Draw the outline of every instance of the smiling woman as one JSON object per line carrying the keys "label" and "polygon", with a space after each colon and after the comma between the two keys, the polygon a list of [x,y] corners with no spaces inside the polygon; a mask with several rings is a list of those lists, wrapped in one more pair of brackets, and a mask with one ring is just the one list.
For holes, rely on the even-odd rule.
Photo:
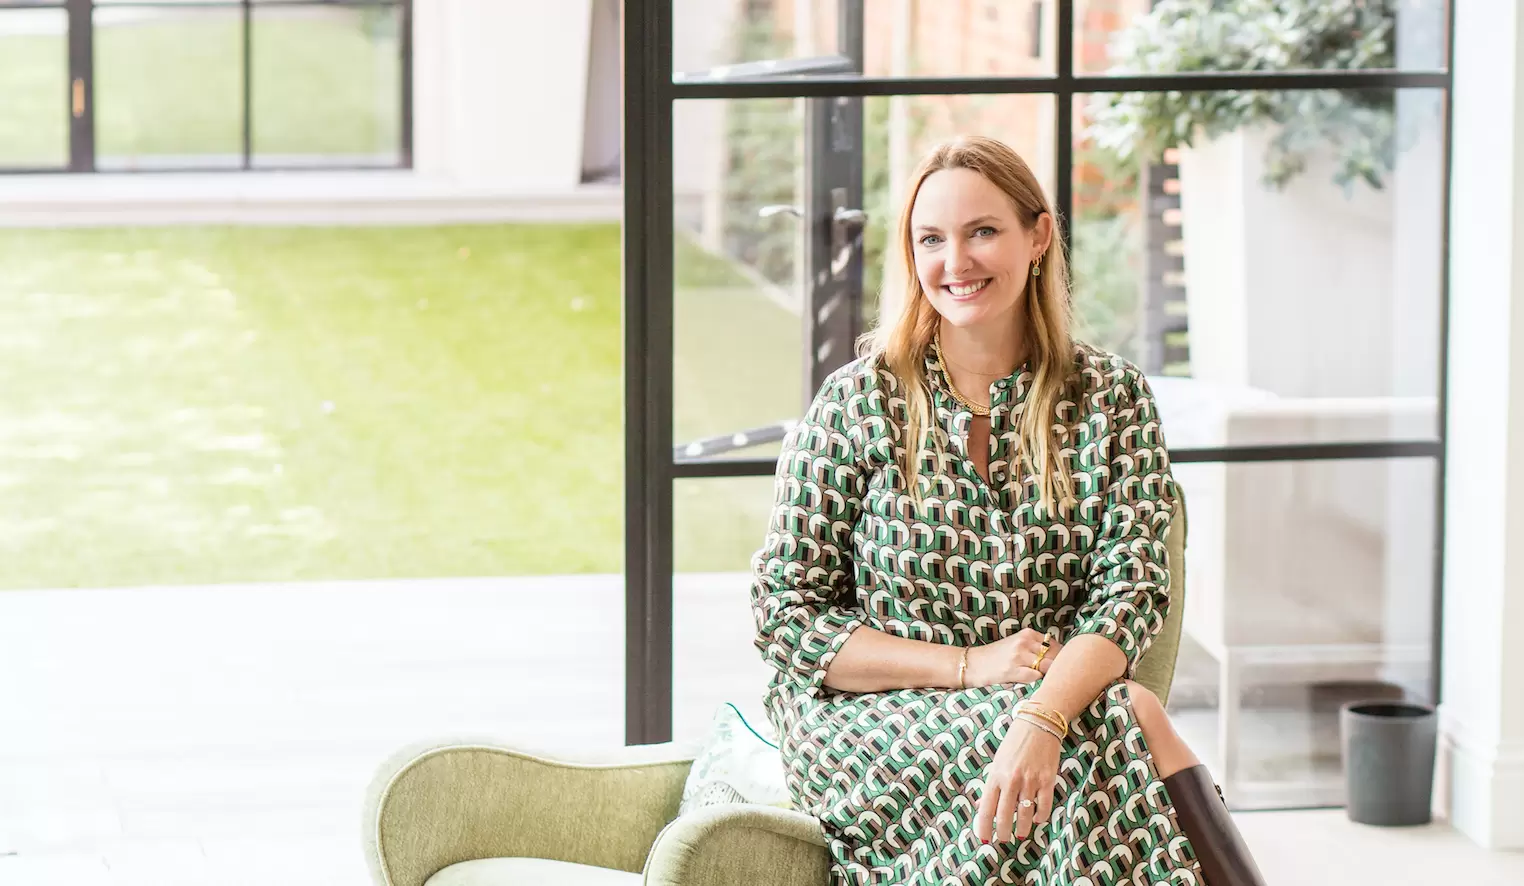
{"label": "smiling woman", "polygon": [[905,882],[996,886],[1032,882],[1207,882],[1224,886],[1263,884],[1205,768],[1175,731],[1155,693],[1130,679],[1166,620],[1172,600],[1166,546],[1180,502],[1149,384],[1137,366],[1070,337],[1062,244],[1054,242],[1051,207],[1027,164],[1005,144],[982,137],[960,137],[933,148],[913,175],[894,248],[905,291],[898,315],[885,318],[858,360],[832,373],[785,444],[777,466],[775,509],[754,567],[755,643],[774,672],[766,698],[797,805],[823,825],[837,883]]}

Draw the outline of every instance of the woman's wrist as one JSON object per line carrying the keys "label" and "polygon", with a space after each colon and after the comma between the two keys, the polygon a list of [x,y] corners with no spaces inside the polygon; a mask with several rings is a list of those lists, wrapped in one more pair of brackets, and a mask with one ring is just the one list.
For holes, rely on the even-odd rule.
{"label": "woman's wrist", "polygon": [[1002,682],[987,671],[989,646],[975,646],[968,648],[968,663],[966,676],[967,686],[987,686]]}

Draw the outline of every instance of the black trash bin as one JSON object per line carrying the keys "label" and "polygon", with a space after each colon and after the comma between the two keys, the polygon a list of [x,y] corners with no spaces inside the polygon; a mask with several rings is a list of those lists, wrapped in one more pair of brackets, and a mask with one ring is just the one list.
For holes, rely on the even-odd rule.
{"label": "black trash bin", "polygon": [[1386,826],[1420,825],[1430,822],[1437,733],[1437,713],[1433,707],[1407,702],[1369,701],[1346,703],[1340,710],[1342,753],[1347,793],[1347,813],[1350,820],[1359,823]]}

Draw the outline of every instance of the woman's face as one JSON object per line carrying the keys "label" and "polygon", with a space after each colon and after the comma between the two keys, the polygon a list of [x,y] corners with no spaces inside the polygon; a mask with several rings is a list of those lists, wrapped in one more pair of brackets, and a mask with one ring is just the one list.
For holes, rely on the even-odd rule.
{"label": "woman's face", "polygon": [[1021,299],[1033,261],[1040,256],[1051,235],[1051,216],[1041,215],[1033,231],[1024,230],[1007,195],[985,177],[969,169],[950,169],[934,172],[922,182],[911,215],[911,235],[916,275],[933,306],[946,321],[958,327],[1011,322],[1013,311],[1020,311]]}

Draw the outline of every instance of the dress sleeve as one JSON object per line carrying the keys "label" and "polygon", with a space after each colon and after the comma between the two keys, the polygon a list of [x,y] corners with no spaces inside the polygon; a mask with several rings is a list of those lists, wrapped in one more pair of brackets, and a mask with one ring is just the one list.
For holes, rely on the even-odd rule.
{"label": "dress sleeve", "polygon": [[1176,491],[1152,393],[1141,372],[1130,368],[1111,397],[1109,451],[1111,478],[1105,490],[1095,547],[1088,574],[1086,599],[1078,610],[1073,635],[1097,634],[1115,642],[1127,656],[1126,677],[1131,678],[1140,660],[1164,625],[1170,603],[1166,535],[1175,509]]}
{"label": "dress sleeve", "polygon": [[753,557],[752,607],[757,629],[756,642],[766,662],[813,697],[820,693],[828,666],[854,629],[862,624],[862,616],[851,597],[853,582],[852,537],[862,506],[864,472],[854,452],[847,399],[853,387],[851,377],[834,377],[824,385],[807,412],[786,438],[776,472],[774,507],[763,546]]}

